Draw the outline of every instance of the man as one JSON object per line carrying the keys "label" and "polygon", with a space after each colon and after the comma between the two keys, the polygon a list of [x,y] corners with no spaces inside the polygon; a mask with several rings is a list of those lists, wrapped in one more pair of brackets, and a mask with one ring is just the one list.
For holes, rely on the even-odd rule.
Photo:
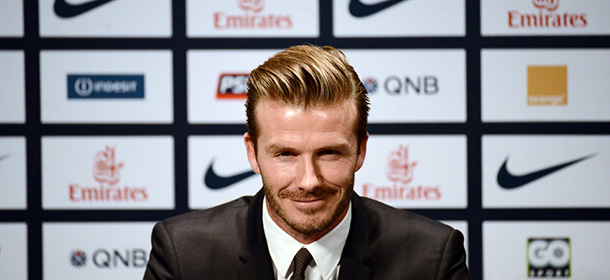
{"label": "man", "polygon": [[368,105],[367,93],[355,72],[341,52],[333,48],[306,45],[292,47],[275,55],[252,72],[249,79],[246,106],[248,131],[244,136],[248,159],[254,171],[262,175],[263,189],[253,197],[244,197],[214,208],[184,214],[158,223],[153,230],[151,254],[144,279],[440,279],[471,279],[466,265],[462,234],[445,225],[403,210],[395,209],[370,199],[360,197],[353,192],[354,176],[363,163],[366,154]]}

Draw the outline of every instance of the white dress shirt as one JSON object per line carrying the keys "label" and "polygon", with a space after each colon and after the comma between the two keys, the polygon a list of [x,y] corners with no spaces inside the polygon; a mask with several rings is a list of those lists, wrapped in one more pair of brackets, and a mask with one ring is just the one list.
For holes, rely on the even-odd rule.
{"label": "white dress shirt", "polygon": [[292,260],[297,252],[304,247],[309,251],[313,258],[305,272],[305,279],[312,280],[338,280],[341,254],[349,232],[352,214],[351,201],[348,207],[348,212],[341,222],[332,230],[316,241],[310,244],[304,245],[294,239],[279,227],[271,218],[268,211],[265,198],[263,202],[263,227],[274,269],[277,280],[289,280],[293,272]]}

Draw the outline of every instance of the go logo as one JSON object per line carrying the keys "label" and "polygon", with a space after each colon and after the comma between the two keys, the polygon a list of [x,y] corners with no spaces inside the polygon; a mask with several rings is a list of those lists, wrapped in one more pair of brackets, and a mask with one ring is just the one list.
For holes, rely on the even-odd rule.
{"label": "go logo", "polygon": [[527,249],[529,268],[529,275],[532,277],[539,277],[560,276],[567,277],[570,273],[570,261],[571,257],[570,246],[570,242],[569,238],[530,238],[528,241],[528,251]]}

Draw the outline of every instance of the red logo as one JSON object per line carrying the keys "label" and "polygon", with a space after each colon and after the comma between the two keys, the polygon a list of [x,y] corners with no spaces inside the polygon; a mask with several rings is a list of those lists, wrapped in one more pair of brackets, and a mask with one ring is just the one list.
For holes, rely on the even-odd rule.
{"label": "red logo", "polygon": [[123,162],[115,163],[115,147],[111,148],[106,145],[106,149],[98,152],[97,153],[94,159],[93,174],[94,179],[101,184],[115,185],[119,182],[120,178],[120,170],[123,166]]}
{"label": "red logo", "polygon": [[143,187],[118,186],[120,179],[120,172],[124,165],[123,161],[117,162],[116,158],[115,147],[106,146],[104,150],[98,151],[93,158],[92,178],[99,183],[99,186],[84,186],[75,183],[69,185],[69,193],[70,201],[77,202],[143,202],[148,200],[147,188]]}
{"label": "red logo", "polygon": [[388,157],[387,174],[389,180],[395,183],[401,183],[406,184],[411,182],[413,178],[413,170],[417,163],[416,161],[412,162],[409,162],[408,157],[408,146],[401,146],[396,150],[392,151]]}
{"label": "red logo", "polygon": [[242,10],[249,11],[256,13],[260,12],[264,9],[265,5],[264,0],[238,0],[238,5]]}
{"label": "red logo", "polygon": [[392,185],[379,185],[372,183],[365,183],[362,187],[363,192],[362,195],[368,197],[380,200],[401,200],[405,201],[424,200],[439,200],[441,196],[440,186],[436,185],[410,184],[414,178],[414,170],[417,165],[417,161],[409,161],[409,147],[401,145],[395,150],[391,151],[387,158],[388,162],[386,168],[386,176]]}
{"label": "red logo", "polygon": [[238,74],[221,74],[219,79],[216,97],[218,99],[246,99],[247,95],[247,82],[249,74],[244,73]]}
{"label": "red logo", "polygon": [[559,0],[532,0],[535,7],[541,9],[545,9],[549,12],[553,12],[553,11],[557,10],[557,9],[559,5]]}
{"label": "red logo", "polygon": [[265,9],[265,4],[264,0],[237,0],[237,6],[244,11],[244,14],[227,14],[223,12],[214,12],[214,28],[220,30],[282,30],[291,29],[293,25],[292,16],[289,15],[267,14],[261,12]]}
{"label": "red logo", "polygon": [[588,22],[586,13],[572,13],[568,12],[558,13],[554,12],[559,9],[559,0],[532,0],[533,6],[538,9],[538,13],[525,13],[514,10],[508,10],[508,24],[510,28],[519,28],[523,29],[534,28],[583,28],[587,26]]}

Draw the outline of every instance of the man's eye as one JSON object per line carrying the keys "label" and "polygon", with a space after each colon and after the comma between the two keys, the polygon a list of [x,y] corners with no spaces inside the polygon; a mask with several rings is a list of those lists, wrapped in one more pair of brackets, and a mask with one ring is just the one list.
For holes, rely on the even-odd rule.
{"label": "man's eye", "polygon": [[323,151],[319,154],[326,155],[334,155],[341,154],[337,151],[333,150],[325,150]]}
{"label": "man's eye", "polygon": [[277,156],[280,157],[289,157],[293,155],[293,153],[292,152],[284,151],[286,152],[281,152],[277,153]]}

